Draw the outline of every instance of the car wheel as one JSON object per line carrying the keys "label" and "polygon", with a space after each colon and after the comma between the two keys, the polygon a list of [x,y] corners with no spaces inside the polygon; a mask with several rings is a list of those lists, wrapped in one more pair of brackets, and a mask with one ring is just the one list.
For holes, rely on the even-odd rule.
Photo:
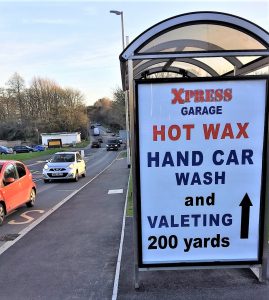
{"label": "car wheel", "polygon": [[86,177],[86,167],[84,173],[82,173],[82,177]]}
{"label": "car wheel", "polygon": [[43,179],[44,184],[45,183],[48,183],[50,181],[47,179]]}
{"label": "car wheel", "polygon": [[26,203],[27,207],[33,207],[35,203],[36,195],[36,193],[34,189],[32,189],[30,195],[30,201],[29,201]]}
{"label": "car wheel", "polygon": [[4,207],[2,203],[0,203],[0,227],[3,223],[5,218],[5,212]]}
{"label": "car wheel", "polygon": [[78,182],[79,178],[79,175],[77,170],[76,173],[74,180],[76,182]]}

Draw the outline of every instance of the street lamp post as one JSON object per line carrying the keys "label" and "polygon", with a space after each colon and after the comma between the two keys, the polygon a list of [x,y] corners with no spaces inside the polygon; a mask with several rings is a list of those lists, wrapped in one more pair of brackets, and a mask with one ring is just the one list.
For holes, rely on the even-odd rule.
{"label": "street lamp post", "polygon": [[[130,156],[129,137],[129,118],[128,99],[128,93],[129,92],[125,91],[125,107],[126,125],[126,138],[127,146],[126,144],[127,150],[127,163],[129,169],[130,167]],[[110,13],[111,13],[122,16],[121,17],[121,21],[122,39],[122,45],[124,51],[125,45],[124,27],[123,16],[123,11],[111,10],[110,9]]]}
{"label": "street lamp post", "polygon": [[123,15],[123,11],[111,10],[110,9],[110,13],[113,13],[117,15],[121,15],[121,21],[122,37],[122,43],[123,49],[125,48],[124,35],[124,28]]}

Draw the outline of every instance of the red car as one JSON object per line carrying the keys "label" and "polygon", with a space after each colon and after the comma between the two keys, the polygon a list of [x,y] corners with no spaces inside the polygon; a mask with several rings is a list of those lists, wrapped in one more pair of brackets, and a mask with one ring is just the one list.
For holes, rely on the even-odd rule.
{"label": "red car", "polygon": [[0,225],[2,225],[4,220],[5,216],[13,210],[22,205],[26,204],[28,208],[34,205],[36,197],[36,185],[32,179],[32,175],[29,170],[22,162],[10,160],[0,160]]}

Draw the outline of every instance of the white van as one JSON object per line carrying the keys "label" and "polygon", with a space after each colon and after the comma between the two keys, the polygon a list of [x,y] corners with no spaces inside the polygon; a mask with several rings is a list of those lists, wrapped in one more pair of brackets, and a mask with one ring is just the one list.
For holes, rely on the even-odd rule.
{"label": "white van", "polygon": [[100,131],[98,127],[97,129],[96,126],[93,131],[93,135],[95,136],[99,136],[100,135]]}

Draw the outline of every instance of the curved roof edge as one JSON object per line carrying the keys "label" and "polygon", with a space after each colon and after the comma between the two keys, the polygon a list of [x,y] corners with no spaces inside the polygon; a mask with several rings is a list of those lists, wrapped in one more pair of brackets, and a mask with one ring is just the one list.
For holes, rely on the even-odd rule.
{"label": "curved roof edge", "polygon": [[234,27],[240,29],[245,32],[247,31],[260,40],[261,40],[267,45],[269,45],[269,33],[261,27],[250,21],[234,15],[221,12],[207,11],[202,11],[198,12],[192,12],[175,16],[160,22],[154,25],[142,33],[125,48],[119,57],[121,61],[125,61],[129,59],[140,46],[144,44],[154,36],[161,32],[178,25],[186,23],[204,21],[225,23],[230,24]]}

